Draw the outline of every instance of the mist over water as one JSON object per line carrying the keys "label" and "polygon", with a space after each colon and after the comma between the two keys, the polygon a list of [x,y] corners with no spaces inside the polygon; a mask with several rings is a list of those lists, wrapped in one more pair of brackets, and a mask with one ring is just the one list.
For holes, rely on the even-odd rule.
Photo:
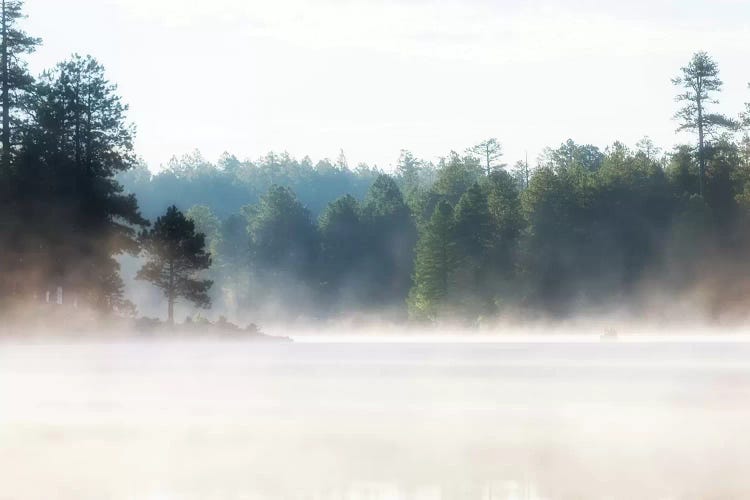
{"label": "mist over water", "polygon": [[[57,12],[17,0],[2,0],[0,9],[0,500],[126,500],[259,499],[263,500],[750,499],[750,266],[750,103],[744,101],[747,31],[737,0],[691,2],[689,17],[664,16],[651,6],[588,8],[507,2],[384,2],[251,2],[220,0],[196,11],[175,0],[67,0]],[[136,145],[156,140],[175,157],[157,166]],[[377,92],[334,75],[364,65]],[[169,64],[191,69],[201,61],[198,78],[180,79]],[[115,4],[145,4],[117,15]],[[238,69],[263,78],[230,78]],[[617,49],[645,42],[637,54]],[[513,105],[523,109],[524,120],[513,120]],[[168,104],[149,107],[145,95]],[[524,121],[553,127],[553,135]],[[49,67],[49,58],[74,53]],[[122,63],[132,55],[136,72]]]}
{"label": "mist over water", "polygon": [[740,339],[603,342],[595,339],[477,341],[360,341],[352,343],[305,337],[316,342],[256,343],[247,341],[147,340],[26,343],[5,340],[0,346],[0,470],[4,470],[0,498],[93,499],[556,499],[619,498],[666,499],[746,498],[750,493],[746,472],[750,463],[750,362],[750,344]]}

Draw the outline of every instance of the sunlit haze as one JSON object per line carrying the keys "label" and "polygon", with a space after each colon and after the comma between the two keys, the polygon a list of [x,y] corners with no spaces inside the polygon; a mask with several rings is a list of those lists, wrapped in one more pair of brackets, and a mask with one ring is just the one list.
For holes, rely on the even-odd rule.
{"label": "sunlit haze", "polygon": [[90,54],[102,61],[131,109],[129,117],[138,127],[136,150],[155,171],[173,156],[199,149],[212,160],[225,151],[250,160],[272,150],[319,159],[336,157],[342,148],[351,166],[364,162],[389,170],[404,147],[421,157],[434,160],[453,149],[460,151],[488,137],[498,137],[505,149],[505,162],[536,157],[545,146],[554,146],[569,138],[603,147],[618,139],[631,145],[646,134],[665,149],[686,138],[676,136],[674,89],[670,82],[694,51],[707,50],[719,64],[725,84],[720,109],[733,114],[747,99],[747,48],[750,43],[750,2],[742,0],[689,1],[655,0],[612,1],[420,1],[279,0],[275,1],[217,0],[206,2],[173,0],[27,0],[28,32],[44,37],[44,44],[29,60],[35,74],[74,53]]}
{"label": "sunlit haze", "polygon": [[722,500],[750,498],[750,168],[750,0],[1,0],[0,5],[0,500]]}

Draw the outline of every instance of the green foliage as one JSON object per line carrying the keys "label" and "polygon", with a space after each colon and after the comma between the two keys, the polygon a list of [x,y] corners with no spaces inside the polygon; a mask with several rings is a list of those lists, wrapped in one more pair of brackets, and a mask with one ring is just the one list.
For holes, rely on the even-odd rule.
{"label": "green foliage", "polygon": [[221,222],[214,214],[210,207],[203,205],[195,205],[186,212],[186,217],[194,222],[197,231],[204,234],[210,252],[215,253],[220,240],[220,236]]}
{"label": "green foliage", "polygon": [[723,83],[719,77],[719,71],[717,63],[705,52],[696,52],[688,64],[681,68],[681,74],[672,80],[674,85],[682,88],[684,92],[677,96],[676,100],[684,105],[676,113],[675,118],[681,121],[678,130],[702,131],[701,133],[708,135],[716,128],[733,126],[733,122],[723,115],[709,112],[706,106],[718,103],[714,94],[721,91]]}
{"label": "green foliage", "polygon": [[23,56],[33,53],[42,40],[30,36],[20,28],[19,23],[25,17],[23,13],[23,0],[5,0],[0,11],[0,26],[3,36],[3,40],[0,46],[0,107],[2,107],[2,127],[0,131],[0,146],[2,146],[0,164],[0,172],[8,173],[12,167],[14,147],[18,146],[21,130],[26,121],[26,117],[21,111],[26,100],[33,89],[34,80],[29,73]]}
{"label": "green foliage", "polygon": [[498,171],[491,174],[482,184],[487,200],[488,209],[492,219],[493,229],[493,237],[497,239],[502,243],[513,241],[517,238],[524,225],[523,217],[521,211],[520,195],[517,183],[507,171]]}
{"label": "green foliage", "polygon": [[542,158],[542,165],[557,171],[578,169],[590,172],[596,172],[600,167],[603,159],[603,155],[597,147],[590,145],[579,145],[570,139],[556,149],[546,149]]}
{"label": "green foliage", "polygon": [[349,194],[330,203],[319,219],[318,225],[321,242],[321,258],[322,282],[327,286],[335,289],[343,284],[347,280],[352,280],[361,265],[365,247],[366,228],[362,219],[360,206],[356,199]]}
{"label": "green foliage", "polygon": [[501,169],[506,166],[497,162],[503,156],[502,147],[498,140],[495,138],[490,138],[468,149],[468,153],[477,157],[479,161],[483,165],[485,172],[488,176],[493,172]]}
{"label": "green foliage", "polygon": [[185,299],[199,307],[208,308],[211,302],[208,292],[212,285],[212,281],[197,278],[198,273],[211,267],[211,255],[205,250],[205,235],[195,231],[195,224],[174,206],[168,208],[164,216],[158,218],[151,229],[141,233],[140,242],[147,255],[148,260],[138,272],[136,279],[147,281],[162,290],[168,301],[168,322],[174,325],[174,303],[180,299]]}
{"label": "green foliage", "polygon": [[718,64],[705,52],[696,52],[687,66],[681,68],[681,74],[672,80],[673,84],[684,90],[675,99],[683,105],[675,115],[675,119],[680,120],[678,131],[686,130],[695,132],[698,136],[699,188],[700,195],[704,195],[706,160],[706,136],[712,137],[718,129],[734,129],[737,124],[726,116],[721,114],[709,112],[709,105],[718,103],[715,94],[721,91],[723,83],[719,77]]}
{"label": "green foliage", "polygon": [[396,171],[403,189],[407,192],[419,188],[421,183],[420,180],[420,172],[422,165],[420,161],[416,159],[410,151],[406,150],[401,150],[400,156],[397,164]]}
{"label": "green foliage", "polygon": [[33,227],[19,226],[14,244],[18,253],[25,256],[16,271],[29,277],[25,281],[28,292],[62,285],[70,296],[77,296],[98,309],[110,310],[122,303],[122,284],[114,257],[122,252],[137,253],[136,228],[148,223],[139,213],[136,197],[124,194],[114,175],[133,167],[132,130],[125,117],[127,109],[115,92],[116,88],[105,79],[103,67],[90,57],[75,56],[42,75],[36,86],[29,126],[18,154],[18,167],[13,180],[19,196],[15,204],[20,220],[35,220]]}
{"label": "green foliage", "polygon": [[249,220],[251,238],[250,245],[252,262],[257,270],[277,274],[282,270],[289,270],[295,275],[310,278],[314,273],[318,250],[317,231],[312,221],[310,213],[297,198],[293,191],[288,187],[272,186],[261,199],[256,211]]}
{"label": "green foliage", "polygon": [[514,165],[511,172],[512,177],[518,189],[522,190],[527,188],[529,184],[531,175],[531,170],[529,166],[528,161],[522,161],[518,160]]}
{"label": "green foliage", "polygon": [[233,214],[221,222],[215,244],[211,252],[214,261],[211,270],[211,275],[215,283],[214,290],[214,302],[219,309],[235,312],[247,306],[250,296],[251,273],[250,264],[250,238],[247,230],[248,222],[246,217],[240,214]]}
{"label": "green foliage", "polygon": [[492,299],[495,308],[519,301],[516,279],[516,274],[518,262],[518,251],[521,234],[526,225],[522,213],[520,195],[515,179],[506,171],[498,171],[492,173],[481,185],[487,199],[487,205],[491,222],[490,232],[491,236],[486,265],[483,274],[485,294],[488,300]]}
{"label": "green foliage", "polygon": [[481,168],[477,159],[470,157],[461,158],[457,153],[452,151],[447,161],[442,161],[438,169],[437,178],[433,187],[433,191],[452,205],[458,202],[463,193],[480,178]]}
{"label": "green foliage", "polygon": [[379,217],[389,217],[402,218],[409,214],[409,210],[404,201],[401,192],[393,178],[387,175],[380,175],[376,179],[367,194],[364,206],[364,211],[368,217],[374,218]]}
{"label": "green foliage", "polygon": [[[436,165],[402,149],[393,177],[363,164],[351,168],[342,150],[334,161],[300,159],[272,152],[256,160],[241,160],[226,153],[213,163],[196,151],[172,160],[156,175],[136,159],[128,110],[97,60],[75,55],[32,80],[23,59],[40,42],[20,30],[22,1],[5,1],[4,38],[0,55],[0,106],[2,110],[0,178],[0,292],[32,300],[61,285],[74,304],[85,302],[100,310],[132,314],[134,306],[125,299],[117,256],[145,250],[148,260],[136,275],[162,289],[169,302],[169,319],[173,322],[175,301],[181,298],[205,308],[212,302],[236,314],[269,308],[270,314],[337,314],[344,311],[408,312],[415,319],[435,321],[449,316],[473,322],[488,314],[509,312],[567,314],[580,308],[634,300],[644,282],[679,292],[697,283],[701,276],[744,261],[750,242],[750,137],[734,138],[735,121],[709,110],[722,86],[717,65],[706,53],[696,53],[674,82],[680,89],[679,129],[697,132],[697,148],[683,145],[665,154],[647,136],[631,149],[617,142],[605,149],[568,140],[555,149],[546,149],[533,169],[523,160],[506,172],[500,142],[492,137],[467,150],[465,157],[453,151]],[[139,205],[148,217],[159,217],[150,231]],[[750,104],[740,118],[750,128]]]}
{"label": "green foliage", "polygon": [[542,304],[545,309],[561,311],[581,303],[595,304],[612,297],[612,293],[627,293],[658,261],[661,249],[660,244],[670,224],[674,203],[666,177],[658,164],[616,142],[604,155],[598,171],[542,168],[532,179],[531,186],[522,194],[523,206],[528,223],[523,239],[521,266],[530,296],[526,299]]}
{"label": "green foliage", "polygon": [[658,159],[662,152],[661,148],[658,147],[648,136],[644,136],[643,138],[636,143],[636,147],[639,153],[643,155],[647,161],[654,161]]}
{"label": "green foliage", "polygon": [[[745,110],[740,113],[739,121],[739,125],[746,130],[750,127],[750,102],[745,103]],[[750,82],[747,87],[750,89]]]}
{"label": "green foliage", "polygon": [[492,225],[486,194],[482,190],[478,183],[474,183],[461,197],[455,209],[455,237],[462,256],[466,259],[474,261],[481,259],[491,245],[493,236]]}
{"label": "green foliage", "polygon": [[411,317],[423,320],[434,320],[450,312],[448,298],[458,263],[458,252],[455,241],[455,227],[453,209],[447,201],[441,201],[436,207],[429,223],[422,234],[416,248],[414,279],[415,284],[409,295],[408,303]]}
{"label": "green foliage", "polygon": [[491,251],[495,242],[493,223],[489,210],[486,194],[476,182],[461,197],[455,208],[455,220],[454,235],[459,257],[459,265],[456,271],[456,296],[460,298],[460,303],[462,307],[462,315],[470,317],[489,312],[491,295],[487,293]]}
{"label": "green foliage", "polygon": [[230,274],[240,268],[247,263],[249,256],[249,238],[247,230],[247,218],[235,213],[222,222],[219,228],[216,249],[216,255],[220,258],[219,262],[220,266],[225,267]]}
{"label": "green foliage", "polygon": [[275,185],[288,187],[296,193],[301,203],[309,209],[314,216],[319,215],[329,202],[343,195],[350,194],[359,200],[363,199],[380,171],[362,164],[354,170],[342,164],[335,165],[326,159],[314,165],[309,158],[295,159],[286,154],[270,153],[256,160],[240,160],[228,154],[223,155],[217,163],[211,163],[197,151],[178,158],[173,158],[164,170],[152,176],[143,168],[122,173],[118,178],[129,191],[136,194],[144,214],[148,217],[155,217],[173,204],[185,210],[195,205],[208,205],[220,220],[239,212],[244,205],[258,203],[262,195]]}
{"label": "green foliage", "polygon": [[365,280],[367,290],[366,294],[373,305],[387,305],[402,304],[411,286],[411,277],[413,266],[413,253],[417,238],[417,231],[409,209],[394,179],[386,175],[380,175],[375,181],[369,191],[362,209],[363,218],[367,227],[366,248],[364,255],[366,263]]}

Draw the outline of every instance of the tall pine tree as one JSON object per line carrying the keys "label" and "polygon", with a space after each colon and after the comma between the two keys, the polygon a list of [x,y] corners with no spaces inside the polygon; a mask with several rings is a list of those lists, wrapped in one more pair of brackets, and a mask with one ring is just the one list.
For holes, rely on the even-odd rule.
{"label": "tall pine tree", "polygon": [[413,267],[413,251],[417,236],[416,228],[409,209],[394,179],[390,176],[383,174],[378,177],[370,188],[363,207],[363,219],[366,226],[365,247],[365,257],[367,262],[366,281],[367,292],[370,303],[374,305],[403,307],[411,285],[410,277]]}
{"label": "tall pine tree", "polygon": [[457,293],[460,299],[464,312],[472,316],[486,311],[488,305],[486,289],[488,285],[489,258],[494,241],[494,234],[492,221],[488,206],[486,195],[478,184],[474,184],[463,194],[455,208],[455,227],[454,231],[459,262],[456,274]]}
{"label": "tall pine tree", "polygon": [[681,68],[681,74],[672,80],[673,84],[685,90],[675,98],[683,105],[674,117],[682,122],[677,131],[686,130],[697,132],[698,137],[697,152],[699,167],[699,192],[702,197],[704,193],[706,164],[706,136],[711,134],[717,129],[734,127],[734,122],[722,114],[708,112],[709,105],[718,103],[715,95],[721,90],[723,83],[719,77],[719,71],[717,63],[705,52],[697,52],[686,67]]}
{"label": "tall pine tree", "polygon": [[0,132],[0,142],[2,146],[2,151],[0,155],[0,164],[6,173],[11,167],[12,150],[15,136],[14,120],[17,124],[21,117],[16,113],[22,102],[23,95],[29,91],[33,84],[33,79],[28,72],[23,56],[33,52],[40,43],[40,39],[29,36],[19,26],[19,21],[25,17],[22,11],[24,1],[18,0],[2,0],[0,18],[0,28],[2,32],[2,42],[0,46],[0,105],[2,109],[2,128]]}
{"label": "tall pine tree", "polygon": [[414,284],[408,299],[410,315],[417,319],[435,320],[447,309],[449,296],[454,280],[454,276],[458,262],[458,258],[455,239],[455,230],[453,209],[447,201],[440,201],[436,207],[430,221],[424,230],[417,244],[415,261]]}
{"label": "tall pine tree", "polygon": [[147,225],[147,221],[141,217],[135,196],[125,194],[115,175],[135,165],[132,143],[133,129],[126,121],[127,108],[116,93],[116,86],[106,80],[103,67],[92,58],[75,56],[41,75],[32,108],[32,123],[20,152],[17,186],[24,196],[20,206],[24,220],[34,220],[34,227],[25,227],[19,237],[22,242],[28,276],[35,276],[38,282],[30,285],[41,289],[57,286],[65,287],[67,297],[77,297],[100,309],[113,309],[122,298],[122,285],[115,256],[123,252],[138,252],[137,227]]}
{"label": "tall pine tree", "polygon": [[22,12],[23,2],[19,0],[3,0],[0,4],[0,30],[2,38],[0,42],[0,106],[3,110],[0,130],[0,297],[16,289],[19,278],[18,267],[22,259],[15,241],[14,235],[23,223],[18,212],[18,199],[21,194],[15,187],[14,148],[20,140],[21,132],[20,125],[26,121],[26,116],[21,111],[27,96],[33,85],[33,79],[29,74],[23,57],[35,50],[41,41],[28,35],[19,27],[20,21],[25,17]]}

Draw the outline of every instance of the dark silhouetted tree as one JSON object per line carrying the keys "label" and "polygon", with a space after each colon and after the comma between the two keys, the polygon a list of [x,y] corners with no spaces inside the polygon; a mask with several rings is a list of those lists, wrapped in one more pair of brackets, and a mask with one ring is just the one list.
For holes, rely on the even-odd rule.
{"label": "dark silhouetted tree", "polygon": [[2,148],[0,155],[0,164],[3,170],[7,172],[11,166],[12,147],[14,142],[14,121],[18,122],[20,118],[15,112],[21,105],[24,94],[30,91],[33,85],[33,79],[28,72],[26,64],[22,56],[32,53],[41,42],[40,39],[29,36],[19,26],[19,21],[25,17],[22,11],[24,2],[20,0],[2,0],[0,16],[0,29],[2,33],[2,41],[0,45],[0,106],[2,106],[2,129],[0,133],[0,141]]}
{"label": "dark silhouetted tree", "polygon": [[211,264],[211,255],[206,251],[204,234],[195,232],[195,224],[174,206],[168,208],[166,214],[158,218],[151,229],[143,232],[140,236],[141,244],[147,255],[148,260],[138,272],[136,279],[148,281],[162,290],[168,301],[168,323],[174,325],[174,305],[177,300],[184,299],[202,308],[209,308],[211,303],[208,293],[213,281],[198,278],[198,273],[209,268]]}
{"label": "dark silhouetted tree", "polygon": [[72,293],[65,293],[69,297],[82,297],[99,308],[109,308],[120,294],[112,277],[117,267],[114,257],[122,252],[137,253],[136,229],[147,224],[140,214],[135,196],[125,194],[122,187],[115,179],[116,175],[133,167],[135,163],[132,145],[133,127],[125,121],[127,108],[116,93],[116,87],[105,79],[103,67],[90,57],[75,56],[41,75],[31,107],[32,119],[18,156],[17,187],[20,194],[19,209],[23,220],[35,220],[34,227],[21,229],[18,239],[28,257],[24,261],[30,276],[41,277],[41,286],[62,286]]}
{"label": "dark silhouetted tree", "polygon": [[19,192],[18,180],[15,175],[14,152],[23,134],[22,125],[28,121],[28,114],[23,111],[26,99],[33,86],[33,79],[28,72],[24,56],[34,51],[40,40],[29,36],[19,27],[19,21],[25,17],[22,12],[23,2],[19,0],[2,0],[0,7],[0,33],[2,37],[0,44],[0,106],[2,110],[2,122],[0,128],[0,195],[0,298],[7,293],[15,290],[19,275],[18,267],[24,258],[18,245],[17,234],[26,224],[19,212],[18,201],[23,194]]}

